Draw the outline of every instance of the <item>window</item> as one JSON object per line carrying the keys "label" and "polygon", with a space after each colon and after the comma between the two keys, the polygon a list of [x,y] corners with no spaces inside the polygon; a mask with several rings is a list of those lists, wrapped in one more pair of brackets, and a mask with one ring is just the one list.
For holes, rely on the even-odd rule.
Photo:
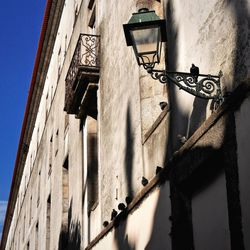
{"label": "window", "polygon": [[75,0],[74,7],[74,24],[72,25],[75,25],[79,11],[78,3],[76,3],[76,0]]}
{"label": "window", "polygon": [[50,228],[51,224],[50,226],[51,222],[51,197],[50,194],[47,200],[47,206],[46,221],[46,249],[50,249]]}
{"label": "window", "polygon": [[58,152],[59,142],[59,130],[58,128],[56,132],[55,145],[55,156],[56,156]]}
{"label": "window", "polygon": [[92,9],[95,2],[95,0],[89,0],[88,8],[91,10]]}
{"label": "window", "polygon": [[39,223],[37,222],[35,230],[35,250],[38,250],[38,242],[39,228]]}
{"label": "window", "polygon": [[30,196],[30,207],[29,210],[30,208],[29,214],[30,212],[29,221],[29,225],[31,225],[32,217],[32,196]]}
{"label": "window", "polygon": [[20,203],[19,198],[20,193],[18,192],[16,200],[16,212],[18,217],[19,215],[19,201]]}
{"label": "window", "polygon": [[30,160],[30,172],[31,172],[33,165],[33,157],[31,153]]}
{"label": "window", "polygon": [[18,245],[17,243],[18,247],[17,249],[20,249],[21,243],[21,235],[20,237],[21,234],[19,229],[18,236]]}
{"label": "window", "polygon": [[38,151],[39,143],[39,128],[38,126],[37,133],[37,149]]}
{"label": "window", "polygon": [[96,7],[94,7],[94,9],[92,11],[89,21],[88,26],[93,29],[95,28],[96,14]]}
{"label": "window", "polygon": [[87,116],[85,123],[83,137],[83,186],[84,184],[83,191],[83,195],[84,199],[83,204],[83,229],[86,233],[86,243],[91,241],[98,227],[96,223],[95,223],[99,215],[98,214],[99,195],[98,170],[98,146],[97,119]]}
{"label": "window", "polygon": [[28,182],[28,178],[26,174],[25,177],[25,193],[26,191],[27,186]]}
{"label": "window", "polygon": [[53,134],[50,139],[49,146],[49,165],[48,176],[50,176],[52,171],[52,162],[53,148]]}
{"label": "window", "polygon": [[97,120],[96,120],[91,117],[87,117],[87,169],[88,175],[87,179],[88,193],[88,210],[89,212],[95,209],[95,208],[98,203],[98,152],[97,131]]}
{"label": "window", "polygon": [[69,122],[69,114],[66,113],[65,115],[64,126],[65,124],[64,129],[65,127],[64,131],[66,132],[67,128],[68,130]]}
{"label": "window", "polygon": [[61,53],[61,48],[60,46],[58,53],[58,78],[59,78],[61,71],[62,64]]}
{"label": "window", "polygon": [[40,190],[41,186],[40,188],[41,182],[41,172],[40,170],[37,179],[38,177],[38,185],[37,200],[37,208],[39,206],[40,202]]}
{"label": "window", "polygon": [[23,242],[25,239],[25,226],[26,220],[26,216],[24,214],[23,225]]}
{"label": "window", "polygon": [[49,112],[49,102],[48,98],[49,100],[48,96],[49,98],[49,93],[47,93],[46,98],[45,106],[46,104],[45,111],[45,120],[47,120]]}
{"label": "window", "polygon": [[51,103],[52,103],[54,95],[54,87],[52,83],[51,88]]}
{"label": "window", "polygon": [[66,56],[68,43],[67,42],[67,35],[65,35],[65,41],[64,54],[64,59]]}
{"label": "window", "polygon": [[68,171],[69,165],[68,156],[67,156],[64,162],[62,169],[62,194],[63,198],[62,203],[63,201],[62,208],[63,206],[62,223],[62,231],[63,229],[66,233],[68,229],[68,219],[69,201],[69,178]]}
{"label": "window", "polygon": [[91,29],[95,29],[96,17],[96,7],[95,0],[89,0],[88,8],[89,10],[89,16],[88,14],[89,20],[88,25]]}
{"label": "window", "polygon": [[67,113],[65,116],[65,122],[64,137],[64,156],[66,157],[68,153],[68,134],[69,120],[69,116]]}

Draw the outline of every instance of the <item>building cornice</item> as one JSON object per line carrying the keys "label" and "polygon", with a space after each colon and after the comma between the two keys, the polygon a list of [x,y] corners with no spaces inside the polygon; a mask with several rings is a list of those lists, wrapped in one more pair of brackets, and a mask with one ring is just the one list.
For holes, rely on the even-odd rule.
{"label": "building cornice", "polygon": [[4,224],[0,248],[1,250],[5,249],[15,207],[18,192],[23,172],[28,150],[36,119],[39,105],[42,94],[49,64],[52,54],[58,28],[65,0],[47,0],[38,46],[31,81],[25,111],[18,147],[12,180],[10,193],[8,203]]}

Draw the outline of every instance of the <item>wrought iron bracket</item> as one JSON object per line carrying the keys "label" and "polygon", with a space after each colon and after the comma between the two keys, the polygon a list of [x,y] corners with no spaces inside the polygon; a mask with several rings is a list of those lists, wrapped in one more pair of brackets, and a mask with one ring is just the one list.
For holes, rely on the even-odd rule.
{"label": "wrought iron bracket", "polygon": [[153,65],[144,65],[144,67],[154,80],[158,80],[162,83],[165,84],[169,81],[173,83],[179,87],[179,89],[183,90],[194,96],[205,99],[211,99],[217,104],[216,106],[221,104],[224,100],[221,89],[220,83],[220,79],[222,76],[221,70],[218,75],[209,75],[202,74],[194,75],[190,73],[182,72],[173,72],[162,70],[155,70]]}

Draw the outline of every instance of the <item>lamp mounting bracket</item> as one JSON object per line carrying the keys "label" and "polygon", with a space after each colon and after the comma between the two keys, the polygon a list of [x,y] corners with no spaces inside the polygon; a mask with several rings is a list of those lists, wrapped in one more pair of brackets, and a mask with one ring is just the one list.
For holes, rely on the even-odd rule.
{"label": "lamp mounting bracket", "polygon": [[220,79],[222,76],[222,71],[220,71],[218,75],[200,74],[195,75],[190,73],[182,72],[174,72],[163,70],[155,70],[154,65],[150,64],[143,64],[144,67],[154,80],[158,80],[165,85],[169,81],[173,83],[179,87],[179,89],[183,90],[191,94],[191,95],[205,99],[211,99],[215,101],[219,105],[223,102],[223,98],[220,84]]}

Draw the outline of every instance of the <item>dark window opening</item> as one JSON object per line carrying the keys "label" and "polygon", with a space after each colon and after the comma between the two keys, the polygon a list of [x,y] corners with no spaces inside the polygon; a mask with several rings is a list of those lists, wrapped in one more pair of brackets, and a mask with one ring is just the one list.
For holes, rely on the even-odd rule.
{"label": "dark window opening", "polygon": [[41,171],[39,171],[38,178],[38,185],[37,200],[37,208],[39,206],[40,202],[40,196],[41,182]]}
{"label": "dark window opening", "polygon": [[29,221],[29,225],[31,225],[32,217],[32,196],[30,196],[30,209],[29,213],[30,211]]}
{"label": "dark window opening", "polygon": [[46,221],[46,249],[50,249],[50,230],[51,224],[50,226],[51,222],[51,197],[50,194],[47,200],[47,206]]}
{"label": "dark window opening", "polygon": [[39,224],[37,221],[35,232],[35,250],[38,250],[38,242],[39,228]]}
{"label": "dark window opening", "polygon": [[46,104],[45,116],[45,120],[47,120],[49,112],[49,107],[48,98],[49,94],[47,92],[46,98],[46,102],[45,106]]}
{"label": "dark window opening", "polygon": [[58,53],[58,79],[59,79],[61,72],[61,60],[62,62],[61,55],[61,48],[60,46]]}
{"label": "dark window opening", "polygon": [[69,162],[68,157],[67,155],[63,164],[62,171],[62,203],[63,201],[62,208],[63,208],[62,215],[62,230],[65,232],[69,231],[68,230],[68,220],[69,202],[69,171],[68,173],[69,167]]}
{"label": "dark window opening", "polygon": [[88,211],[89,213],[95,209],[98,203],[98,152],[98,148],[97,127],[97,120],[93,119],[92,117],[88,117],[87,120],[87,168],[88,174],[87,178],[88,192]]}
{"label": "dark window opening", "polygon": [[89,21],[88,26],[93,29],[95,28],[96,16],[96,8],[95,6],[91,14]]}
{"label": "dark window opening", "polygon": [[48,176],[50,177],[52,170],[52,162],[53,148],[53,134],[50,139],[49,148],[49,165]]}
{"label": "dark window opening", "polygon": [[59,147],[59,130],[58,128],[56,132],[55,145],[55,157],[57,155]]}
{"label": "dark window opening", "polygon": [[89,0],[88,9],[90,9],[90,11],[93,7],[95,0]]}

